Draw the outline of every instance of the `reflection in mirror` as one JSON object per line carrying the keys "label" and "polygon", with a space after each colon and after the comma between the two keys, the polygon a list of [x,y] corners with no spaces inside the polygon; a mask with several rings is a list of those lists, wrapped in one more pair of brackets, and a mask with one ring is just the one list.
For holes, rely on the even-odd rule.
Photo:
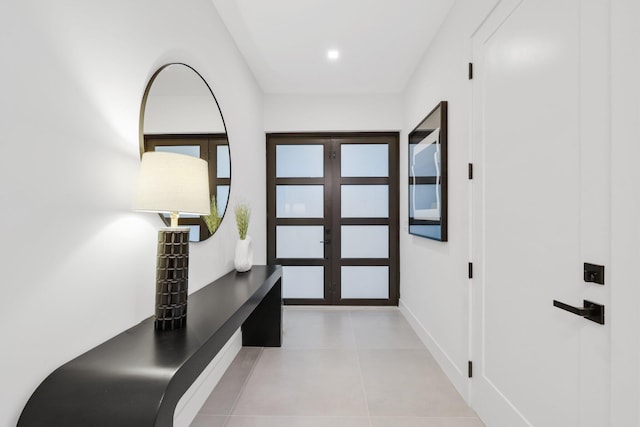
{"label": "reflection in mirror", "polygon": [[409,135],[409,233],[436,240],[447,241],[447,101],[441,101],[428,115]]}
{"label": "reflection in mirror", "polygon": [[[169,64],[157,71],[148,84],[142,104],[141,117],[141,151],[168,151],[202,158],[208,161],[212,205],[216,205],[209,218],[185,215],[180,217],[179,225],[191,228],[190,241],[203,241],[215,232],[226,210],[229,196],[231,169],[229,148],[225,124],[217,102],[210,88],[201,76],[192,68],[184,64]],[[167,214],[163,219],[168,226],[169,219]]]}

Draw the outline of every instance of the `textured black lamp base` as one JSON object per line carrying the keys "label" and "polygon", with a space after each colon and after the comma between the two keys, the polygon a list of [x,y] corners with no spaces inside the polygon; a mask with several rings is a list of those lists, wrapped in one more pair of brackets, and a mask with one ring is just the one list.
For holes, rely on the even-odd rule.
{"label": "textured black lamp base", "polygon": [[188,276],[189,228],[166,228],[159,230],[158,235],[156,278],[156,293],[155,328],[159,330],[172,330],[186,327],[187,315]]}

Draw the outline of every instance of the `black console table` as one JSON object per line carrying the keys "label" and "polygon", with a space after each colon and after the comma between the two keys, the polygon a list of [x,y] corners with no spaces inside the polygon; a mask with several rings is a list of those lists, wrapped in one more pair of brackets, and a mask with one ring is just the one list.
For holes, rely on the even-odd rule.
{"label": "black console table", "polygon": [[240,326],[242,326],[243,345],[280,347],[282,326],[281,283],[282,270],[280,266],[254,266],[248,273],[231,272],[189,296],[187,324],[186,328],[172,331],[155,331],[153,317],[146,320],[60,367],[44,380],[29,399],[19,419],[18,426],[166,426],[172,426],[176,403]]}

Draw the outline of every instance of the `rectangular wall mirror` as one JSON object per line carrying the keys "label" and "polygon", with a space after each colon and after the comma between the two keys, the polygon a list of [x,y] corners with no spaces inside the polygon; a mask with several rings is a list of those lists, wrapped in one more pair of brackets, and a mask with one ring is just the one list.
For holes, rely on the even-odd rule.
{"label": "rectangular wall mirror", "polygon": [[441,241],[447,241],[447,101],[441,101],[409,135],[409,181],[409,233],[415,235]]}

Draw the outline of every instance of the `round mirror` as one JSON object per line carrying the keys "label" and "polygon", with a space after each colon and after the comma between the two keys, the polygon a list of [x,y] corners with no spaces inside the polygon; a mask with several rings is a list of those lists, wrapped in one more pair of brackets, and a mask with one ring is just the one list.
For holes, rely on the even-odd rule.
{"label": "round mirror", "polygon": [[[163,66],[152,77],[146,89],[142,104],[140,120],[141,131],[140,144],[141,153],[148,151],[174,152],[202,158],[208,162],[212,210],[212,214],[206,217],[194,215],[180,215],[179,225],[191,228],[190,241],[203,241],[215,233],[225,213],[229,196],[231,169],[229,148],[225,124],[217,102],[209,86],[194,69],[184,64],[175,63]],[[165,223],[169,225],[169,214],[161,215]]]}

